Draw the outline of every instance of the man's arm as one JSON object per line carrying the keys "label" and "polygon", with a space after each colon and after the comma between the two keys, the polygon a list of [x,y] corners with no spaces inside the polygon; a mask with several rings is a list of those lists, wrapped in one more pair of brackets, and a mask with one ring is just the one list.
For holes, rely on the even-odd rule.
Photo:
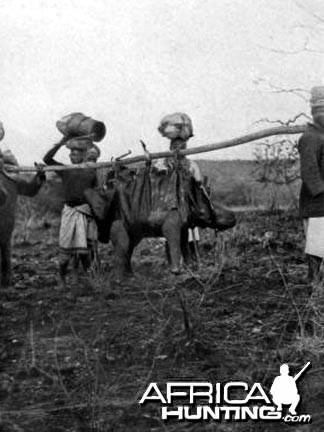
{"label": "man's arm", "polygon": [[202,184],[202,177],[200,169],[198,165],[195,161],[191,160],[190,161],[190,165],[189,169],[192,175],[198,183]]}
{"label": "man's arm", "polygon": [[55,160],[54,157],[57,152],[66,142],[66,138],[63,138],[60,142],[56,144],[47,152],[43,158],[44,163],[47,165],[65,165]]}
{"label": "man's arm", "polygon": [[26,180],[18,177],[14,180],[17,186],[17,191],[19,195],[22,195],[32,197],[36,195],[43,184],[46,180],[45,172],[40,169],[39,169],[35,176],[30,180]]}
{"label": "man's arm", "polygon": [[300,154],[301,176],[302,181],[306,184],[307,188],[314,197],[324,192],[324,181],[321,174],[320,167],[321,148],[323,144],[319,140],[314,137],[310,137],[308,136],[306,140],[303,136],[299,141],[298,146]]}
{"label": "man's arm", "polygon": [[[4,186],[0,183],[0,206],[4,204],[6,201],[8,195],[6,190]],[[3,154],[2,156],[1,148],[0,151],[0,172],[3,171],[4,165]]]}

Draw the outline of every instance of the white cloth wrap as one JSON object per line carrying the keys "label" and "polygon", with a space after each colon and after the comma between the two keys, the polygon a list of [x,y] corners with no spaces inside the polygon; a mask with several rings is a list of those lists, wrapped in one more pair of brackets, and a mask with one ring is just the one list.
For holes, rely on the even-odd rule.
{"label": "white cloth wrap", "polygon": [[74,207],[70,207],[69,205],[65,204],[62,211],[61,223],[59,237],[59,245],[61,249],[67,252],[72,252],[87,253],[88,249],[91,245],[91,242],[95,242],[98,238],[97,227],[94,219],[93,219],[90,207],[86,204]]}
{"label": "white cloth wrap", "polygon": [[305,253],[311,255],[317,256],[323,258],[324,258],[324,217],[317,217],[315,218],[308,218],[303,220],[305,234],[306,236]]}
{"label": "white cloth wrap", "polygon": [[198,227],[194,227],[193,229],[188,229],[188,241],[191,242],[196,241],[200,241],[200,238],[199,231]]}

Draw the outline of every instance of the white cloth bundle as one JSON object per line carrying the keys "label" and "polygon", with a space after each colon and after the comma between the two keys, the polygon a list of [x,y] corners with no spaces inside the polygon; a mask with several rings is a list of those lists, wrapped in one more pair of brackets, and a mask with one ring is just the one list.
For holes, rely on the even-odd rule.
{"label": "white cloth bundle", "polygon": [[174,113],[166,116],[161,119],[158,129],[162,136],[166,137],[170,139],[174,139],[179,138],[183,140],[187,140],[193,136],[193,129],[192,122],[190,118],[187,114],[178,112],[179,113]]}
{"label": "white cloth bundle", "polygon": [[93,242],[96,241],[98,236],[97,231],[97,227],[92,215],[90,208],[87,204],[79,205],[81,206],[71,207],[65,204],[62,213],[61,224],[59,236],[59,247],[67,252],[87,253],[89,245]]}

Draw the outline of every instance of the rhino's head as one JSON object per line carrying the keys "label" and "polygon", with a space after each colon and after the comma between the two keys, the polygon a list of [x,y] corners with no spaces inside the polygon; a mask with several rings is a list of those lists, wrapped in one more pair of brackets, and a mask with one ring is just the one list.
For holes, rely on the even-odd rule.
{"label": "rhino's head", "polygon": [[219,204],[213,203],[213,206],[215,214],[215,225],[213,228],[220,230],[225,230],[234,227],[236,223],[236,219],[235,214],[234,212],[225,208]]}
{"label": "rhino's head", "polygon": [[189,221],[190,225],[204,228],[208,227],[213,229],[224,230],[231,228],[235,225],[236,221],[235,214],[231,211],[216,203],[212,203],[206,192],[205,188],[201,186],[193,185],[190,203],[190,214]]}

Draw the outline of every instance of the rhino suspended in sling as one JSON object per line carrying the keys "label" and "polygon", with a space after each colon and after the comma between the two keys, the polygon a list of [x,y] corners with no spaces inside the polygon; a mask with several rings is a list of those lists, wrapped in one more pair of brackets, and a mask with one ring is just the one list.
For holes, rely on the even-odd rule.
{"label": "rhino suspended in sling", "polygon": [[121,276],[131,272],[131,259],[134,249],[144,237],[165,237],[168,243],[170,256],[171,272],[178,274],[181,268],[181,255],[186,263],[189,257],[188,244],[188,228],[194,227],[209,228],[223,230],[233,227],[235,223],[234,213],[220,206],[212,204],[203,186],[197,182],[190,172],[180,164],[174,166],[172,170],[166,171],[159,171],[148,162],[136,171],[116,163],[116,169],[108,171],[105,184],[98,190],[88,189],[85,194],[96,218],[99,231],[99,241],[108,242],[111,238],[115,251],[115,269]]}

